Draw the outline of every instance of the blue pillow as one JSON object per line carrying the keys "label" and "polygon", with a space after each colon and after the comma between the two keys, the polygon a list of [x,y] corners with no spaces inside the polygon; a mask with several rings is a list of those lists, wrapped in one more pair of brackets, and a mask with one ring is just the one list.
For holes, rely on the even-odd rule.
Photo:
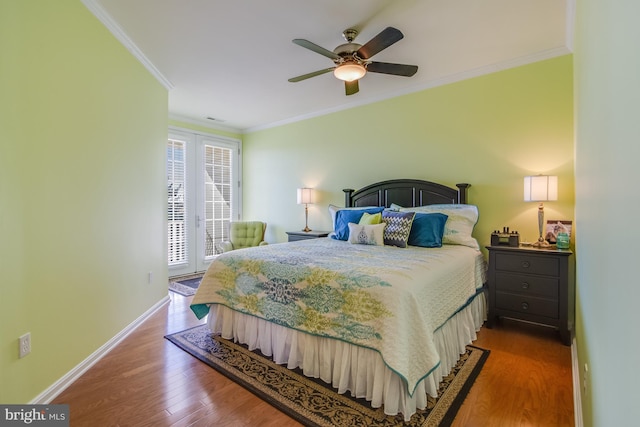
{"label": "blue pillow", "polygon": [[442,239],[444,232],[445,226],[448,216],[440,213],[416,213],[412,225],[408,241],[408,245],[432,248],[442,247]]}
{"label": "blue pillow", "polygon": [[374,208],[370,208],[359,210],[339,210],[336,214],[335,228],[334,233],[331,237],[337,240],[348,240],[349,236],[349,232],[348,223],[353,223],[358,224],[364,213],[375,214],[383,211],[385,207],[376,207]]}

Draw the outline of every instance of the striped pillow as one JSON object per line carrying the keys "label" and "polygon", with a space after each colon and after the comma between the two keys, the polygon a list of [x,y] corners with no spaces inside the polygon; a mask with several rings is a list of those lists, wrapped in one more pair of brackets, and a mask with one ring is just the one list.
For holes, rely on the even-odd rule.
{"label": "striped pillow", "polygon": [[386,211],[386,210],[382,212],[382,222],[386,224],[384,231],[384,244],[404,248],[406,248],[411,229],[412,224],[415,214],[414,212],[402,212]]}

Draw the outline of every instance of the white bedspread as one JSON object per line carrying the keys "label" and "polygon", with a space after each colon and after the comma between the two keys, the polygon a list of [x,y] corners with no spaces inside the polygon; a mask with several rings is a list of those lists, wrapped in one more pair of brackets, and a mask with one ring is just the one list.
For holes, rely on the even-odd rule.
{"label": "white bedspread", "polygon": [[413,247],[404,248],[356,245],[330,239],[317,239],[239,250],[223,254],[214,261],[205,275],[192,302],[192,308],[199,317],[206,315],[211,304],[219,304],[249,315],[316,336],[335,339],[376,351],[388,369],[400,377],[409,396],[413,395],[419,382],[440,365],[441,357],[433,336],[446,321],[469,304],[485,280],[485,263],[480,251],[463,246],[449,245],[432,249]]}
{"label": "white bedspread", "polygon": [[442,362],[425,378],[419,382],[413,396],[409,396],[404,381],[386,366],[379,352],[334,339],[315,336],[234,311],[222,305],[211,305],[207,323],[213,333],[246,345],[251,350],[259,349],[264,355],[271,357],[275,363],[286,365],[289,369],[300,368],[306,376],[318,378],[331,385],[341,394],[349,392],[354,397],[366,399],[374,409],[384,406],[384,414],[391,415],[403,414],[405,421],[409,421],[417,409],[425,409],[428,404],[428,396],[437,397],[441,381],[451,370],[465,351],[465,346],[476,339],[476,334],[487,317],[485,294],[481,293],[471,303],[458,312],[434,333],[434,343]]}

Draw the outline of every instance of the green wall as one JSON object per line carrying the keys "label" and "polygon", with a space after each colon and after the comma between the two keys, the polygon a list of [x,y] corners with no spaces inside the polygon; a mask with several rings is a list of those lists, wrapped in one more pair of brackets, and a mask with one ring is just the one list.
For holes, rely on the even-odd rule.
{"label": "green wall", "polygon": [[[0,128],[2,132],[0,162],[0,374],[0,403],[24,403],[32,400],[167,295],[165,150],[167,130],[167,92],[78,0],[1,1],[0,6]],[[18,359],[18,336],[31,331],[33,352],[24,358]],[[148,284],[148,272],[153,272],[153,280]]]}
{"label": "green wall", "polygon": [[575,70],[576,146],[576,219],[578,228],[577,239],[577,344],[581,382],[587,363],[586,390],[582,391],[582,412],[585,426],[624,426],[637,424],[640,417],[639,393],[640,375],[638,367],[640,344],[638,337],[640,288],[637,277],[638,252],[636,246],[640,233],[632,224],[640,215],[636,185],[640,180],[639,106],[640,102],[640,52],[637,47],[640,31],[637,20],[640,15],[640,2],[605,2],[594,0],[584,0],[577,3]]}
{"label": "green wall", "polygon": [[318,189],[318,203],[309,206],[309,224],[311,229],[328,230],[332,227],[326,206],[331,203],[343,206],[343,188],[359,188],[375,181],[398,178],[416,178],[436,181],[453,186],[461,181],[471,183],[470,202],[479,205],[480,219],[474,233],[481,245],[488,244],[491,231],[506,226],[519,230],[525,240],[537,239],[537,205],[523,202],[523,176],[542,173],[559,175],[560,201],[546,203],[547,219],[574,219],[572,56],[568,55],[455,83],[340,112],[248,134],[244,138],[244,216],[249,219],[260,219],[268,222],[267,241],[286,241],[285,231],[302,229],[304,225],[304,207],[296,205],[296,187],[308,186]]}

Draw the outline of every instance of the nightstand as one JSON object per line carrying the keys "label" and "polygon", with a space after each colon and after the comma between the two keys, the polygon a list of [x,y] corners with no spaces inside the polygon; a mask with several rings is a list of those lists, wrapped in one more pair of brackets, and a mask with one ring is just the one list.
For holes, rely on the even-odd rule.
{"label": "nightstand", "polygon": [[571,250],[559,250],[554,247],[549,249],[529,247],[488,246],[489,256],[488,278],[489,308],[487,327],[491,328],[496,318],[500,316],[537,323],[558,328],[562,342],[566,345],[571,345],[571,331],[574,321],[574,279],[573,254]]}
{"label": "nightstand", "polygon": [[307,232],[301,231],[289,231],[285,233],[288,235],[288,240],[289,242],[301,240],[320,238],[327,237],[330,232],[328,231],[311,231]]}

